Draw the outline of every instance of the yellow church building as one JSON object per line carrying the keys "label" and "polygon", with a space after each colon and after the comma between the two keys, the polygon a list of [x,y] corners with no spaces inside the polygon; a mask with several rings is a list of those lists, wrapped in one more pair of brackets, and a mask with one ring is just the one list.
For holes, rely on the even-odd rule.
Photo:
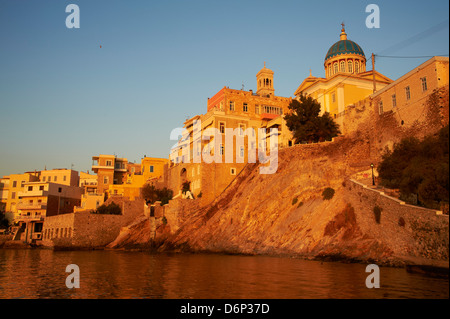
{"label": "yellow church building", "polygon": [[[324,59],[325,78],[317,77],[311,75],[304,80],[293,94],[298,97],[303,94],[313,97],[321,104],[321,113],[328,112],[333,118],[338,119],[344,115],[346,106],[351,105],[358,101],[362,100],[376,91],[392,83],[393,81],[379,72],[373,70],[367,71],[366,68],[367,59],[363,50],[358,44],[348,39],[343,25],[340,36],[340,40],[333,44],[328,51]],[[337,120],[337,124],[342,124],[339,120]]]}

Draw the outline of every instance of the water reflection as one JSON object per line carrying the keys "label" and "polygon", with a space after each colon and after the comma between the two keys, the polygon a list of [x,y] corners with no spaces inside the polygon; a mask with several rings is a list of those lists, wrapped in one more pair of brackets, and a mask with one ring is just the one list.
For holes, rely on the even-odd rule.
{"label": "water reflection", "polygon": [[[220,299],[225,298],[230,299],[253,298],[257,299],[338,298],[449,298],[448,279],[432,278],[417,274],[409,274],[403,269],[381,268],[381,289],[368,289],[365,285],[366,276],[365,265],[336,263],[324,263],[287,258],[256,256],[200,255],[176,255],[172,254],[154,255],[142,252],[108,251],[63,251],[41,250],[0,250],[0,298],[121,298]],[[65,285],[66,276],[65,269],[68,264],[77,264],[80,268],[80,289],[68,289]]]}

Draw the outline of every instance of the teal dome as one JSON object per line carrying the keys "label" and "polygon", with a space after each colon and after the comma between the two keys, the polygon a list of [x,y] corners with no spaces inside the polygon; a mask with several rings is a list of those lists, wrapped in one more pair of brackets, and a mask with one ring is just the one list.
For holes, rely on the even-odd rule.
{"label": "teal dome", "polygon": [[325,61],[329,59],[330,58],[343,54],[354,54],[359,55],[365,58],[365,55],[362,49],[359,45],[354,42],[350,40],[340,40],[331,46],[327,53],[326,58],[325,56]]}

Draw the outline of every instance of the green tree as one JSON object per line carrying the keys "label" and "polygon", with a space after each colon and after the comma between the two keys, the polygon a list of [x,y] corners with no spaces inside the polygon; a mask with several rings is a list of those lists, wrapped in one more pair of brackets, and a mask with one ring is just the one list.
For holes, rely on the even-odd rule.
{"label": "green tree", "polygon": [[286,124],[290,131],[292,131],[295,139],[295,143],[306,142],[316,142],[328,140],[340,134],[339,128],[327,111],[321,116],[319,115],[321,107],[319,103],[316,100],[309,96],[301,95],[299,100],[292,100],[289,106],[290,112],[284,116]]}
{"label": "green tree", "polygon": [[153,204],[157,201],[161,201],[161,205],[167,204],[173,197],[173,191],[165,187],[161,189],[157,189],[154,185],[150,184],[145,184],[142,189],[141,194],[142,192],[142,196],[146,201],[148,203]]}
{"label": "green tree", "polygon": [[412,195],[417,198],[418,204],[428,207],[438,209],[441,202],[449,202],[449,137],[448,126],[440,130],[438,134],[427,136],[422,141],[411,137],[402,139],[400,142],[395,144],[393,151],[387,151],[383,154],[381,163],[378,168],[379,176],[384,186],[399,189],[402,197],[406,199]]}
{"label": "green tree", "polygon": [[153,204],[156,201],[158,200],[158,195],[159,195],[155,186],[151,184],[146,184],[142,187],[141,191],[142,197],[147,201],[145,202]]}

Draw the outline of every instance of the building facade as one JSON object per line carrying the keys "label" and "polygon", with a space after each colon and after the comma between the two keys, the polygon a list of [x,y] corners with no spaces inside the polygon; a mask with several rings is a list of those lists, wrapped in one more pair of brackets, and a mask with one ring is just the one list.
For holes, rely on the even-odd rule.
{"label": "building facade", "polygon": [[45,217],[71,213],[74,211],[74,206],[80,206],[83,189],[77,186],[72,186],[50,182],[44,182],[38,181],[36,182],[25,182],[23,186],[23,191],[18,193],[19,202],[17,204],[17,212],[14,218],[14,222],[18,224],[14,236],[14,240],[19,240],[30,243],[36,240],[40,240]]}
{"label": "building facade", "polygon": [[317,100],[321,105],[321,113],[328,112],[334,118],[338,124],[342,126],[342,118],[345,113],[346,106],[351,105],[367,97],[375,92],[392,83],[392,80],[378,72],[373,70],[367,71],[366,68],[367,59],[363,50],[358,44],[348,39],[343,26],[340,36],[340,40],[332,45],[325,56],[324,65],[326,77],[324,78],[316,77],[311,75],[303,81],[294,93],[297,97],[302,94],[310,96]]}

